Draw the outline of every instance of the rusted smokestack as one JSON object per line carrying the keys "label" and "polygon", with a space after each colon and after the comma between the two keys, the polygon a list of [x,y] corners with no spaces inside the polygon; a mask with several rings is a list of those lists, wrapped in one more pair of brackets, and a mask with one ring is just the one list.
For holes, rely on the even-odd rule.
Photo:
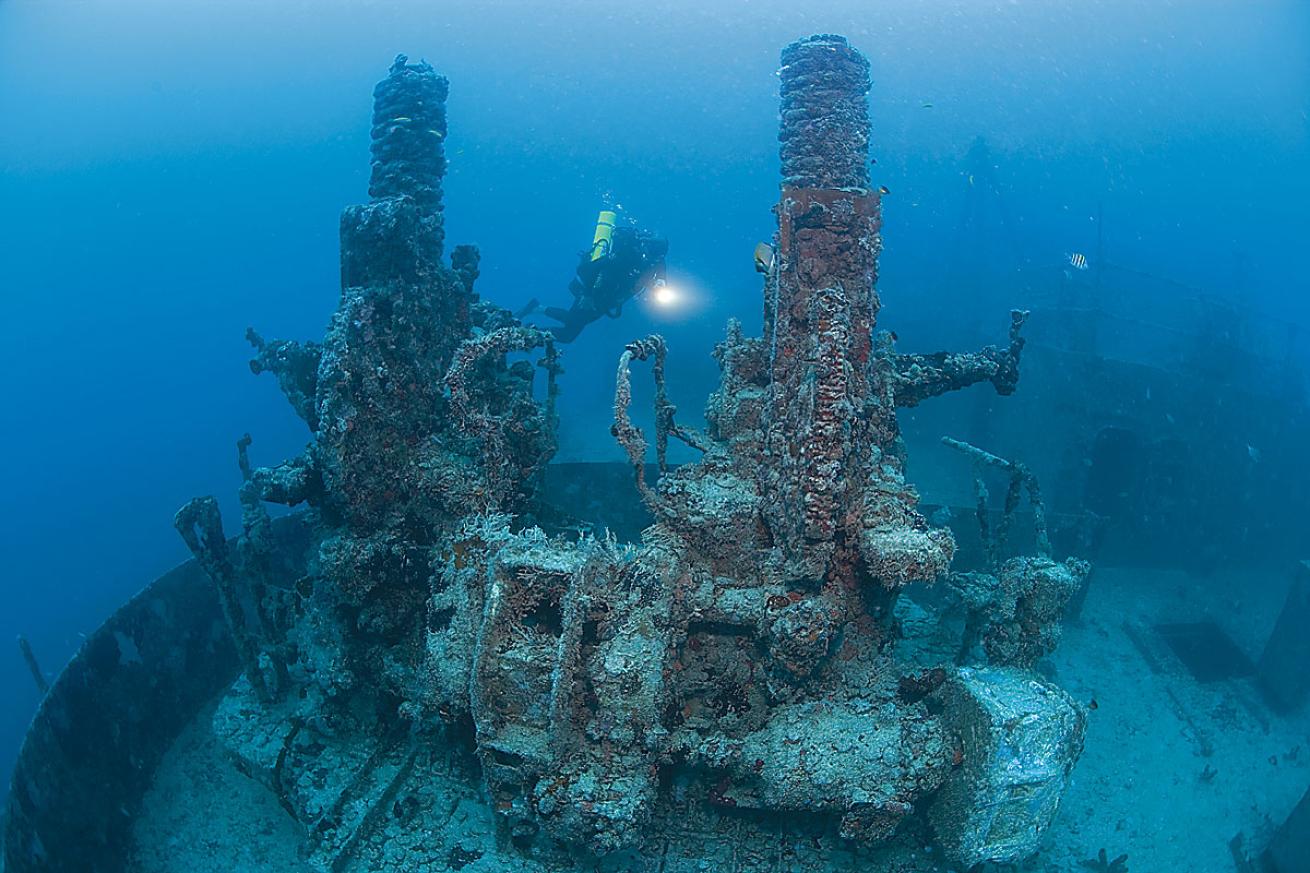
{"label": "rusted smokestack", "polygon": [[882,410],[871,365],[872,339],[879,304],[875,289],[880,220],[879,195],[868,192],[868,62],[840,36],[823,35],[795,42],[782,52],[781,125],[782,198],[778,206],[778,270],[766,294],[766,339],[769,345],[772,391],[768,411],[768,452],[778,458],[772,468],[781,472],[771,490],[779,495],[771,525],[798,573],[821,576],[841,527],[859,501],[868,480],[872,446],[895,429],[894,407]]}

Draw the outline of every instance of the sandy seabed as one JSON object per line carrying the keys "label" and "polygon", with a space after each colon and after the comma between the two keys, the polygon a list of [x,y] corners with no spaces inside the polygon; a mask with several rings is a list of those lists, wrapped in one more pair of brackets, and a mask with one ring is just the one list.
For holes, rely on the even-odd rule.
{"label": "sandy seabed", "polygon": [[[1079,620],[1071,624],[1049,665],[1055,680],[1081,702],[1097,704],[1089,711],[1085,751],[1040,854],[1016,869],[1054,873],[1087,870],[1083,863],[1104,849],[1109,860],[1126,853],[1129,871],[1233,873],[1230,841],[1241,832],[1247,846],[1260,847],[1310,786],[1310,708],[1285,717],[1269,710],[1249,678],[1201,683],[1167,660],[1152,667],[1125,629],[1167,622],[1214,621],[1248,654],[1258,658],[1285,596],[1291,573],[1227,572],[1200,578],[1179,572],[1100,568],[1096,572]],[[298,853],[300,830],[268,791],[236,771],[211,733],[209,709],[180,737],[162,764],[136,827],[135,870],[141,873],[309,873]],[[466,867],[466,873],[498,870],[490,856]],[[944,869],[929,852],[919,855],[923,871]],[[473,810],[466,826],[488,827],[483,811]]]}

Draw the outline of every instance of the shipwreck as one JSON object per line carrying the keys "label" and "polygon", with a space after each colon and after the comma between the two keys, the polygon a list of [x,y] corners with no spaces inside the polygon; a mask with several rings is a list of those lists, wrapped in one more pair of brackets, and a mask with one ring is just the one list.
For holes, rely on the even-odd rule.
{"label": "shipwreck", "polygon": [[[906,472],[896,410],[981,381],[1008,395],[1018,384],[1025,312],[1011,313],[1005,343],[970,353],[902,355],[878,328],[881,200],[869,179],[868,61],[843,38],[824,34],[795,42],[782,52],[779,222],[764,280],[761,335],[732,322],[714,353],[723,381],[707,403],[705,433],[680,425],[662,387],[667,345],[659,335],[635,340],[618,354],[612,431],[631,461],[631,485],[651,518],[637,543],[569,530],[551,509],[544,474],[554,452],[561,355],[550,337],[477,295],[478,250],[456,245],[445,260],[442,194],[448,82],[428,65],[398,58],[374,93],[370,200],[341,216],[341,301],[321,343],[265,339],[251,331],[254,372],[272,374],[313,435],[305,454],[268,468],[253,465],[249,437],[240,441],[242,531],[228,540],[213,497],[189,502],[175,522],[212,585],[215,607],[187,627],[188,645],[158,654],[176,666],[158,695],[179,694],[174,714],[152,725],[147,713],[118,731],[94,780],[75,766],[43,770],[29,748],[15,776],[6,842],[7,871],[123,869],[111,858],[127,837],[101,806],[133,810],[144,781],[111,761],[135,735],[172,730],[208,696],[221,693],[212,728],[241,772],[262,784],[303,828],[306,864],[313,870],[806,870],[909,869],[924,849],[957,866],[1021,860],[1037,850],[1083,747],[1083,707],[1031,668],[1056,642],[1061,611],[1088,572],[1086,563],[1039,555],[997,563],[990,573],[951,576],[954,537],[922,516]],[[896,607],[905,585],[948,579],[972,611],[957,657],[933,663],[905,647]],[[62,700],[127,693],[146,678],[85,674],[47,700],[33,730],[45,760],[71,760]],[[655,383],[654,433],[642,433],[629,416],[633,383],[648,368]],[[108,666],[122,637],[153,657],[146,608],[139,623],[118,625],[100,643]],[[665,460],[670,438],[688,442],[700,459],[674,468]],[[91,859],[73,833],[94,834],[102,851]],[[275,522],[267,503],[301,510]],[[992,467],[1022,468],[972,450]],[[178,691],[190,674],[204,687]],[[72,794],[82,811],[63,815]]]}

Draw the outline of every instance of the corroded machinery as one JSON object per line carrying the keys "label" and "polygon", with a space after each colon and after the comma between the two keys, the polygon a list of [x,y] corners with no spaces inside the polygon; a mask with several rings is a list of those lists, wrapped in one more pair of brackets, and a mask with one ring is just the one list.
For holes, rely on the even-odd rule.
{"label": "corroded machinery", "polygon": [[[901,355],[877,332],[881,197],[868,183],[868,62],[839,36],[815,36],[783,51],[779,226],[764,288],[764,335],[748,338],[735,322],[715,352],[723,382],[709,402],[704,435],[678,425],[663,389],[664,341],[655,335],[628,345],[618,365],[613,432],[633,462],[635,486],[655,519],[637,544],[551,532],[538,476],[554,450],[555,351],[547,336],[476,297],[477,250],[458,246],[444,265],[441,200],[446,80],[400,57],[374,95],[372,201],[342,215],[342,301],[322,344],[253,339],[256,371],[272,371],[315,436],[305,455],[271,468],[251,468],[242,442],[244,534],[227,549],[212,499],[195,500],[178,515],[179,528],[217,584],[246,670],[216,713],[215,728],[245,772],[267,785],[305,828],[308,860],[319,869],[453,869],[539,869],[682,870],[713,861],[738,870],[825,870],[937,842],[956,863],[1017,859],[1034,851],[1082,746],[1083,713],[1066,695],[999,650],[976,664],[925,669],[898,656],[897,600],[904,586],[946,574],[955,542],[920,516],[905,474],[895,409],[984,380],[1006,395],[1017,383],[1023,313],[1013,313],[1008,346],[967,354]],[[272,580],[266,502],[309,505],[318,549],[306,576],[291,586]],[[647,439],[628,417],[634,363],[649,362],[656,376],[655,477],[646,476]],[[450,823],[471,790],[496,823],[486,834]],[[702,452],[701,460],[670,470],[664,452],[672,436]],[[1046,641],[1058,608],[1005,630]],[[542,350],[535,365],[506,354]],[[534,400],[535,370],[549,382]]]}

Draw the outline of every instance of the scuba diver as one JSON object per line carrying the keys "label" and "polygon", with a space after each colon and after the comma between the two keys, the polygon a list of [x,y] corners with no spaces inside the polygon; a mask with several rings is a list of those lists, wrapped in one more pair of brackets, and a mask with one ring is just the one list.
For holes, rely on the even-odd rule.
{"label": "scuba diver", "polygon": [[[620,317],[624,303],[648,289],[657,289],[665,283],[665,260],[669,242],[641,228],[629,219],[620,224],[617,210],[605,208],[599,214],[591,248],[581,254],[576,274],[568,287],[574,298],[571,308],[546,307],[542,314],[562,323],[549,328],[559,342],[572,342],[587,325],[606,315],[612,318]],[[538,302],[534,299],[515,315],[520,318],[536,310]]]}

